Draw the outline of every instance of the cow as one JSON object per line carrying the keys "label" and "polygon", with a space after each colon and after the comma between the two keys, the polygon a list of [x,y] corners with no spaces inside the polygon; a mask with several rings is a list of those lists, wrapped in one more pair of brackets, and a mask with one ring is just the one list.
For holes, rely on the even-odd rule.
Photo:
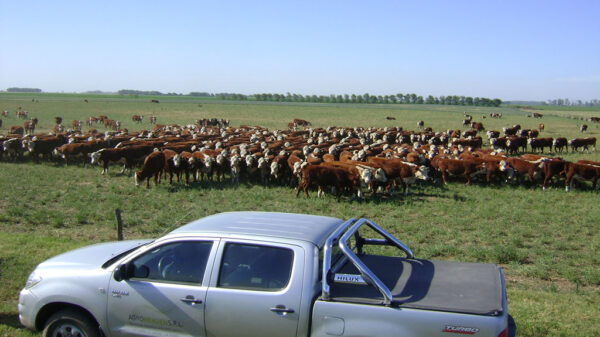
{"label": "cow", "polygon": [[562,152],[564,148],[568,150],[568,141],[566,138],[562,137],[557,137],[559,138],[555,138],[553,142],[554,151],[557,152]]}
{"label": "cow", "polygon": [[420,120],[422,121],[418,121],[417,125],[419,129],[423,129],[424,127],[424,121]]}
{"label": "cow", "polygon": [[582,133],[586,131],[588,128],[589,127],[585,124],[582,124],[580,127],[580,132],[582,132]]}
{"label": "cow", "polygon": [[309,121],[301,119],[295,119],[294,118],[293,123],[300,126],[310,126],[312,125]]}
{"label": "cow", "polygon": [[505,136],[515,136],[517,132],[521,129],[521,126],[518,124],[511,127],[504,127],[503,130]]}
{"label": "cow", "polygon": [[180,177],[183,171],[185,173],[185,177],[186,185],[189,185],[189,175],[191,171],[190,168],[189,161],[191,157],[192,159],[192,153],[187,151],[182,151],[181,153],[177,154],[173,157],[173,163],[174,165],[177,169],[178,181],[180,181]]}
{"label": "cow", "polygon": [[157,120],[156,116],[150,116],[149,120],[150,122],[150,124],[156,124],[156,120]]}
{"label": "cow", "polygon": [[52,157],[52,152],[55,148],[64,144],[67,142],[67,138],[61,135],[57,136],[42,138],[35,136],[30,140],[23,140],[23,148],[27,149],[29,153],[29,157],[31,157],[35,162],[39,162],[39,157],[40,155],[48,157]]}
{"label": "cow", "polygon": [[[65,144],[58,147],[54,149],[53,154],[56,157],[61,157],[65,159],[65,163],[68,167],[69,162],[72,158],[77,156],[86,157],[91,153],[96,151],[103,147],[104,143],[96,141],[91,142],[77,143]],[[85,167],[85,160],[83,163]]]}
{"label": "cow", "polygon": [[3,152],[9,155],[13,160],[14,161],[20,160],[23,154],[23,149],[21,141],[19,138],[11,138],[4,140],[2,144]]}
{"label": "cow", "polygon": [[387,185],[385,186],[388,193],[391,193],[392,184],[400,184],[402,187],[404,195],[408,195],[410,192],[410,185],[415,183],[417,179],[424,180],[429,180],[429,168],[426,166],[421,166],[398,159],[387,159],[376,157],[368,157],[367,161],[380,167],[383,171],[388,181]]}
{"label": "cow", "polygon": [[23,127],[19,126],[11,126],[9,130],[9,134],[14,135],[18,135],[23,136],[25,132]]}
{"label": "cow", "polygon": [[24,133],[28,135],[32,135],[34,133],[35,129],[35,124],[31,121],[25,121],[23,126],[24,132]]}
{"label": "cow", "polygon": [[471,124],[471,128],[476,130],[479,131],[484,131],[485,129],[482,123],[478,122],[472,122]]}
{"label": "cow", "polygon": [[133,115],[132,117],[132,121],[138,123],[142,123],[143,119],[144,116],[138,115]]}
{"label": "cow", "polygon": [[572,185],[574,180],[592,180],[592,189],[596,189],[597,182],[600,177],[600,167],[598,166],[585,164],[566,162],[564,170],[566,177],[565,185],[565,189],[568,193],[572,187]]}
{"label": "cow", "polygon": [[588,146],[593,146],[595,152],[596,148],[596,138],[594,137],[589,137],[587,138],[577,138],[569,140],[568,144],[571,148],[573,152],[577,152],[580,147],[582,148],[582,152],[587,150],[589,153],[589,149]]}
{"label": "cow", "polygon": [[545,129],[545,125],[543,123],[539,123],[538,127],[539,131],[540,132],[541,132]]}
{"label": "cow", "polygon": [[435,165],[440,173],[441,173],[444,184],[447,184],[447,175],[463,175],[467,181],[466,185],[470,185],[472,176],[480,174],[485,173],[484,165],[475,161],[471,160],[458,160],[454,159],[438,158],[436,155]]}
{"label": "cow", "polygon": [[593,122],[600,123],[600,117],[590,117],[589,120],[591,122]]}
{"label": "cow", "polygon": [[62,117],[55,117],[55,124],[62,124]]}
{"label": "cow", "polygon": [[139,182],[144,180],[145,178],[147,183],[145,187],[149,188],[149,182],[151,177],[155,178],[154,179],[155,185],[159,185],[166,164],[165,155],[162,151],[154,151],[148,155],[145,159],[141,169],[135,173],[134,178],[135,186],[139,186]]}
{"label": "cow", "polygon": [[77,131],[81,131],[82,125],[82,124],[81,120],[73,120],[72,122],[72,126],[73,130]]}
{"label": "cow", "polygon": [[488,139],[497,138],[500,136],[500,132],[495,130],[490,130],[486,132]]}
{"label": "cow", "polygon": [[312,184],[316,184],[318,188],[318,197],[324,194],[325,187],[332,186],[336,188],[336,197],[339,202],[343,190],[348,187],[359,194],[360,179],[359,176],[353,174],[348,170],[342,168],[317,165],[307,165],[302,171],[302,179],[296,190],[296,197],[299,195],[301,188],[308,198],[308,189]]}
{"label": "cow", "polygon": [[543,190],[547,189],[548,185],[553,177],[561,175],[564,175],[564,170],[566,161],[560,158],[543,158],[539,166],[542,171],[544,175]]}
{"label": "cow", "polygon": [[539,162],[530,162],[520,158],[512,157],[505,159],[513,170],[504,169],[509,172],[508,180],[512,179],[516,176],[517,180],[520,180],[523,175],[527,175],[529,179],[530,183],[534,184],[534,179],[536,175],[541,173],[540,164]]}
{"label": "cow", "polygon": [[528,142],[531,147],[533,153],[537,150],[539,150],[541,154],[542,152],[543,154],[544,147],[548,147],[551,152],[554,140],[554,139],[550,137],[545,137],[547,138],[530,138],[529,137]]}
{"label": "cow", "polygon": [[131,171],[138,162],[143,162],[143,159],[149,154],[153,152],[154,147],[150,145],[135,145],[133,146],[115,148],[105,148],[90,154],[91,164],[102,163],[103,167],[102,174],[106,174],[110,162],[117,162],[124,161],[123,167],[120,173],[123,174],[127,170]]}
{"label": "cow", "polygon": [[159,100],[155,99],[153,99],[152,98],[151,103],[159,103]]}
{"label": "cow", "polygon": [[396,120],[396,118],[391,116],[387,116],[386,119],[389,120]]}
{"label": "cow", "polygon": [[8,117],[8,111],[7,110],[3,110],[1,113],[3,117]]}
{"label": "cow", "polygon": [[543,116],[543,114],[534,112],[532,115],[533,118],[542,118]]}
{"label": "cow", "polygon": [[520,148],[524,153],[527,149],[527,138],[525,137],[520,137],[512,136],[507,139],[506,144],[507,152],[510,154],[517,154]]}

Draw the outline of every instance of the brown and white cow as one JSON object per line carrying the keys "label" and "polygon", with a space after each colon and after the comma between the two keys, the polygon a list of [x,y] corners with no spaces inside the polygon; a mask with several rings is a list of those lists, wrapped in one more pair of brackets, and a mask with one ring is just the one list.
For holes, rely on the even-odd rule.
{"label": "brown and white cow", "polygon": [[533,152],[540,151],[540,153],[543,153],[545,147],[548,147],[551,152],[554,140],[554,139],[550,137],[545,137],[547,138],[529,138],[528,141],[529,145],[530,145]]}
{"label": "brown and white cow", "polygon": [[564,169],[566,176],[565,188],[568,193],[572,187],[572,185],[574,180],[592,180],[592,189],[596,189],[598,179],[600,178],[600,168],[599,166],[584,164],[567,162]]}
{"label": "brown and white cow", "polygon": [[579,148],[582,148],[582,152],[587,150],[589,153],[589,146],[593,146],[594,152],[596,149],[596,138],[594,137],[588,137],[586,138],[580,138],[570,139],[568,143],[572,150],[572,152],[575,152],[579,150]]}
{"label": "brown and white cow", "polygon": [[319,165],[307,165],[302,172],[302,179],[296,190],[296,197],[300,193],[301,188],[308,198],[308,188],[314,184],[318,186],[318,197],[324,194],[324,191],[327,186],[335,187],[338,202],[344,189],[348,188],[359,195],[360,177],[343,168]]}
{"label": "brown and white cow", "polygon": [[165,155],[162,151],[154,151],[146,157],[143,164],[141,169],[134,174],[135,186],[139,186],[139,182],[145,179],[147,183],[145,187],[149,188],[149,182],[151,177],[155,178],[154,179],[155,185],[159,184],[166,164]]}

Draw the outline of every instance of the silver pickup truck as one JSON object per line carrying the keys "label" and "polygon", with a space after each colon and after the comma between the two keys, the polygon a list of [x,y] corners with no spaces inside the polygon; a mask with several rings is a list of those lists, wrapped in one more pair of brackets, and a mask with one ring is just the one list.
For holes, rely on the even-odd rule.
{"label": "silver pickup truck", "polygon": [[[18,306],[20,322],[31,330],[43,330],[43,336],[61,337],[74,336],[245,336],[250,337],[283,336],[452,336],[457,334],[496,337],[508,336],[508,318],[504,279],[501,268],[495,265],[416,259],[408,247],[368,219],[352,219],[345,221],[329,217],[282,213],[232,212],[214,215],[189,223],[156,240],[126,241],[99,244],[64,253],[39,264],[20,293]],[[400,252],[402,256],[389,256],[388,250]]]}

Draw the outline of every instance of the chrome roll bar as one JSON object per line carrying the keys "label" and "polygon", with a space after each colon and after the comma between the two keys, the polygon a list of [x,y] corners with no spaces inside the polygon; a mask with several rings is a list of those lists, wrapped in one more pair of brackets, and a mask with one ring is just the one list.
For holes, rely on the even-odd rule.
{"label": "chrome roll bar", "polygon": [[[376,288],[383,296],[383,301],[385,305],[391,305],[393,301],[393,296],[388,288],[358,257],[346,243],[354,235],[357,242],[357,249],[360,254],[363,244],[378,245],[384,245],[395,246],[406,253],[407,257],[413,259],[414,255],[408,247],[372,221],[368,219],[362,218],[358,220],[351,218],[339,226],[330,236],[326,241],[324,247],[323,267],[322,298],[325,300],[330,300],[329,273],[331,269],[331,256],[333,245],[336,242],[344,255],[343,259],[349,259],[352,264],[356,267],[365,281],[370,285]],[[357,230],[365,224],[384,237],[384,239],[371,239],[361,238]],[[339,262],[336,266],[342,266]]]}

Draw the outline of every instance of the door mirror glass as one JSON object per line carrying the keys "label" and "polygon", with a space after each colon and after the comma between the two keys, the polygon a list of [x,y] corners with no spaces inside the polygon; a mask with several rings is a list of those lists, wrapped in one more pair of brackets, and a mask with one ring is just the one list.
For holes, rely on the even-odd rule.
{"label": "door mirror glass", "polygon": [[120,264],[115,270],[113,276],[115,280],[119,282],[123,280],[125,280],[129,278],[129,274],[130,266],[129,264]]}

